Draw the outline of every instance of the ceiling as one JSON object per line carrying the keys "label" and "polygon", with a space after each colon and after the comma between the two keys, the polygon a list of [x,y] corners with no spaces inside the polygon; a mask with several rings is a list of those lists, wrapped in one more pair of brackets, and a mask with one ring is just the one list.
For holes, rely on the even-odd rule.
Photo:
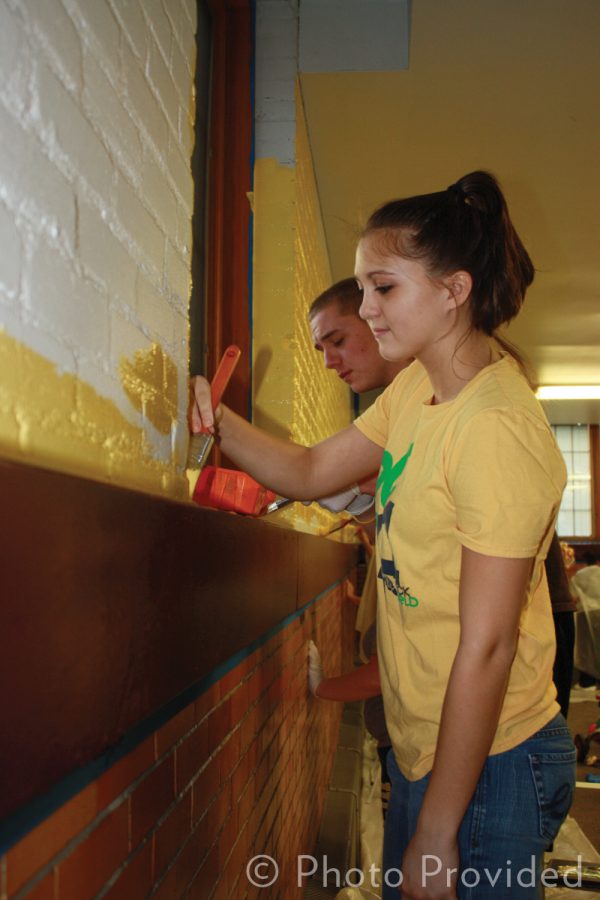
{"label": "ceiling", "polygon": [[[488,169],[501,180],[516,227],[536,264],[537,274],[518,320],[509,327],[508,335],[528,356],[542,384],[600,384],[600,3],[596,0],[485,0],[413,0],[410,26],[409,67],[404,71],[310,73],[301,75],[301,87],[334,280],[352,274],[356,236],[367,215],[386,199],[441,189],[472,169]],[[554,421],[600,421],[600,402],[561,401],[552,403]]]}

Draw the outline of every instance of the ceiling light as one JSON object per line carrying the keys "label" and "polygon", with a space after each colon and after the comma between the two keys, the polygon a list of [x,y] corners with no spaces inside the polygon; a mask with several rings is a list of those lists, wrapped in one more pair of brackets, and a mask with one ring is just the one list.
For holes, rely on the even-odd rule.
{"label": "ceiling light", "polygon": [[600,399],[600,385],[549,385],[545,386],[539,386],[536,392],[537,398],[541,400],[566,399],[568,400],[585,399]]}

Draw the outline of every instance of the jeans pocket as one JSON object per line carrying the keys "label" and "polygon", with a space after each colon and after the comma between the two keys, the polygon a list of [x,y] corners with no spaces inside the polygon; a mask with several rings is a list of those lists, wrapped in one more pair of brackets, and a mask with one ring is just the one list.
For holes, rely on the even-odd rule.
{"label": "jeans pocket", "polygon": [[540,836],[549,841],[553,841],[570,808],[573,799],[575,780],[576,749],[563,752],[529,754],[529,761],[537,797]]}

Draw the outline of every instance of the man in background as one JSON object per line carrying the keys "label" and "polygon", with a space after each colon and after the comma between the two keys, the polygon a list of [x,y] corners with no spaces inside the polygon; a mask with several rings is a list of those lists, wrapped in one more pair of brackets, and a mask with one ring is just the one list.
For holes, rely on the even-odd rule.
{"label": "man in background", "polygon": [[359,317],[359,310],[362,300],[362,292],[353,278],[348,278],[334,284],[316,298],[310,306],[308,314],[314,346],[322,354],[325,367],[333,370],[355,392],[359,394],[389,385],[397,374],[411,361],[389,362],[380,355],[377,343],[367,323]]}
{"label": "man in background", "polygon": [[[334,284],[315,299],[310,308],[308,314],[315,349],[322,353],[325,367],[333,370],[356,393],[360,394],[387,387],[395,377],[411,361],[390,362],[381,357],[377,343],[367,323],[358,316],[363,294],[352,277]],[[325,678],[318,649],[313,642],[309,642],[309,686],[312,693],[320,699],[342,702],[364,700],[365,725],[376,740],[381,770],[381,798],[383,817],[387,809],[391,787],[386,765],[386,757],[390,747],[390,741],[385,722],[376,650],[376,628],[375,624],[377,595],[375,554],[372,552],[360,601],[350,591],[348,597],[359,602],[355,628],[361,634],[360,651],[365,664],[341,676]],[[352,513],[354,503],[366,495],[348,501],[349,491],[332,497],[319,500],[320,505],[334,512],[346,511]]]}
{"label": "man in background", "polygon": [[[410,360],[389,362],[380,355],[378,345],[367,323],[358,316],[363,295],[354,278],[348,278],[335,283],[316,298],[309,308],[308,315],[313,342],[316,350],[322,353],[325,367],[332,370],[358,395],[387,387]],[[374,502],[355,488],[332,497],[319,500],[320,505],[336,513],[344,510],[358,516],[360,511],[367,511]]]}

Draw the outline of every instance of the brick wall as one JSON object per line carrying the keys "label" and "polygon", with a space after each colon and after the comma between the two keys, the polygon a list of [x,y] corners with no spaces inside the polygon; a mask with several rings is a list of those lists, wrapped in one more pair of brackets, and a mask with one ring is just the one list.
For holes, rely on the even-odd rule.
{"label": "brick wall", "polygon": [[315,841],[337,737],[341,705],[316,700],[307,693],[307,641],[312,637],[320,648],[328,676],[349,667],[353,613],[339,586],[317,600],[203,691],[197,699],[28,834],[0,860],[0,897],[42,900],[85,900],[96,896],[122,900],[135,900],[149,895],[170,900],[184,895],[201,900],[255,896],[245,874],[246,863],[256,854],[267,854],[277,861],[281,874],[267,896],[284,900],[303,896],[296,884],[296,857],[311,852]]}
{"label": "brick wall", "polygon": [[[151,485],[160,492],[177,493],[183,482],[188,343],[188,305],[193,187],[189,164],[193,140],[192,84],[195,61],[196,6],[193,0],[176,0],[170,3],[109,0],[1,0],[0,11],[0,361],[5,368],[22,368],[29,374],[14,391],[4,390],[0,401],[0,450],[69,471],[76,468],[135,487],[135,474],[110,452],[121,442],[131,456],[160,460]],[[41,381],[47,362],[56,370],[49,410],[37,409],[35,381]],[[137,445],[126,435],[127,425],[137,427],[145,440]],[[115,407],[112,421],[97,405],[98,396]],[[101,454],[87,455],[85,444],[101,448]]]}
{"label": "brick wall", "polygon": [[314,350],[307,314],[309,308],[314,299],[331,284],[332,280],[307,127],[301,95],[297,89],[296,116],[296,221],[295,237],[296,281],[294,295],[294,320],[295,342],[294,367],[294,410],[292,436],[301,443],[312,444],[347,426],[351,418],[351,396],[347,387],[334,372],[326,369],[323,364],[323,355]]}

